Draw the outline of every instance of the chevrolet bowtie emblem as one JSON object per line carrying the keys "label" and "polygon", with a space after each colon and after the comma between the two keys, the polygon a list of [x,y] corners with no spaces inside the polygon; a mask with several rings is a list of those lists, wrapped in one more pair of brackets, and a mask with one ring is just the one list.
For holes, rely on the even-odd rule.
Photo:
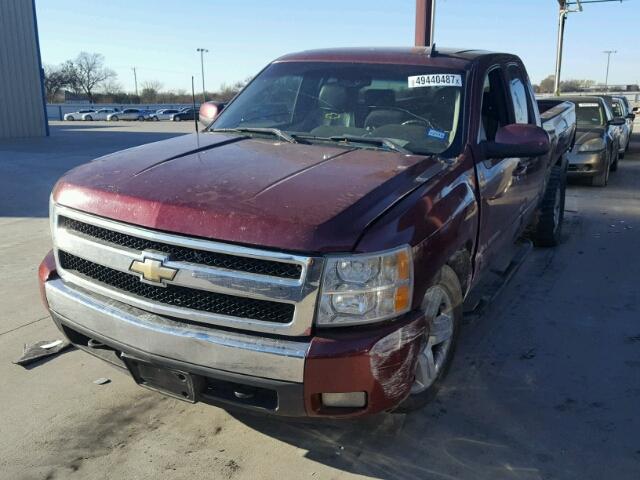
{"label": "chevrolet bowtie emblem", "polygon": [[159,285],[166,285],[165,280],[173,280],[178,271],[177,269],[164,266],[163,263],[167,259],[145,257],[141,260],[134,260],[128,270],[139,274],[141,281],[148,283]]}

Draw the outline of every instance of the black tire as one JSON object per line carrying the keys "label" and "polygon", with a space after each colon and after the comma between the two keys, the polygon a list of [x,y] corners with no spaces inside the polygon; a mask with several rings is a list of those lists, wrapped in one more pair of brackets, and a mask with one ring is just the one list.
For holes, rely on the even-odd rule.
{"label": "black tire", "polygon": [[70,116],[65,119],[68,121],[73,121],[76,119],[72,116]]}
{"label": "black tire", "polygon": [[618,154],[615,160],[611,165],[610,170],[610,172],[615,172],[616,170],[617,172],[619,159],[624,157],[624,154]]}
{"label": "black tire", "polygon": [[143,116],[140,116],[136,119],[139,121],[143,121],[145,120]]}
{"label": "black tire", "polygon": [[431,288],[436,287],[441,287],[447,294],[451,302],[451,315],[453,327],[449,346],[435,381],[425,390],[418,393],[410,393],[408,397],[397,407],[395,411],[401,413],[407,413],[421,409],[435,398],[449,370],[453,357],[454,357],[464,310],[462,309],[463,299],[462,289],[458,278],[454,271],[448,266],[444,266],[438,273],[435,278]]}
{"label": "black tire", "polygon": [[605,167],[603,172],[591,178],[591,185],[599,187],[605,187],[608,183],[609,174],[611,169],[612,164],[608,163]]}
{"label": "black tire", "polygon": [[92,121],[93,119],[91,115],[87,115],[86,117],[85,115],[85,121]]}
{"label": "black tire", "polygon": [[112,116],[110,119],[110,121],[119,121],[119,117],[117,116]]}
{"label": "black tire", "polygon": [[181,117],[177,116],[176,115],[173,119],[174,121],[179,122],[181,121]]}
{"label": "black tire", "polygon": [[562,167],[555,165],[552,169],[541,204],[538,210],[537,221],[532,233],[532,239],[536,247],[553,247],[558,245],[561,240],[562,226],[564,218],[565,199],[566,189],[566,173]]}

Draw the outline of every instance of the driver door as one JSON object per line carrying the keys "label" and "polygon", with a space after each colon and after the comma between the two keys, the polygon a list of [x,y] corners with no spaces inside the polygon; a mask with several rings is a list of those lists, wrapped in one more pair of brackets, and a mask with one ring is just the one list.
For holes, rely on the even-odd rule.
{"label": "driver door", "polygon": [[[481,207],[479,239],[476,260],[479,272],[495,261],[499,253],[512,243],[519,232],[520,220],[526,204],[526,187],[518,178],[522,164],[520,158],[495,159],[491,158],[478,158],[476,165]],[[503,67],[497,65],[488,71],[484,83],[478,139],[478,144],[485,140],[493,142],[499,128],[514,123],[511,102],[511,94],[507,88]],[[480,147],[476,151],[483,151]]]}

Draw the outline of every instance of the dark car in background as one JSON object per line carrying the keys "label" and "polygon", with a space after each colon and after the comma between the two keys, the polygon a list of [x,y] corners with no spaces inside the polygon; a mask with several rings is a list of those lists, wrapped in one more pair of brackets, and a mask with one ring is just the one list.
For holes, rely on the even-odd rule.
{"label": "dark car in background", "polygon": [[616,118],[605,97],[595,96],[577,96],[573,97],[562,97],[562,100],[570,101],[576,105],[577,129],[575,145],[569,155],[568,176],[575,177],[590,178],[592,185],[603,187],[607,185],[610,171],[615,171],[618,165],[620,142],[620,127],[626,123],[624,119]]}
{"label": "dark car in background", "polygon": [[171,118],[172,121],[176,121],[193,120],[197,118],[198,113],[198,109],[191,107],[184,109],[177,113],[172,115]]}

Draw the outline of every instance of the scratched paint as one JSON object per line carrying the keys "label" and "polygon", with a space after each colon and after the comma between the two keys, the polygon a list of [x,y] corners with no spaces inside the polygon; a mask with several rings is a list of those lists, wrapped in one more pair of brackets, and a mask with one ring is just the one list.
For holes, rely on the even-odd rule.
{"label": "scratched paint", "polygon": [[410,387],[417,354],[421,345],[420,337],[424,337],[425,331],[423,322],[417,321],[397,330],[378,341],[370,351],[371,370],[374,377],[380,384],[386,397],[390,400],[397,400],[406,395]]}

